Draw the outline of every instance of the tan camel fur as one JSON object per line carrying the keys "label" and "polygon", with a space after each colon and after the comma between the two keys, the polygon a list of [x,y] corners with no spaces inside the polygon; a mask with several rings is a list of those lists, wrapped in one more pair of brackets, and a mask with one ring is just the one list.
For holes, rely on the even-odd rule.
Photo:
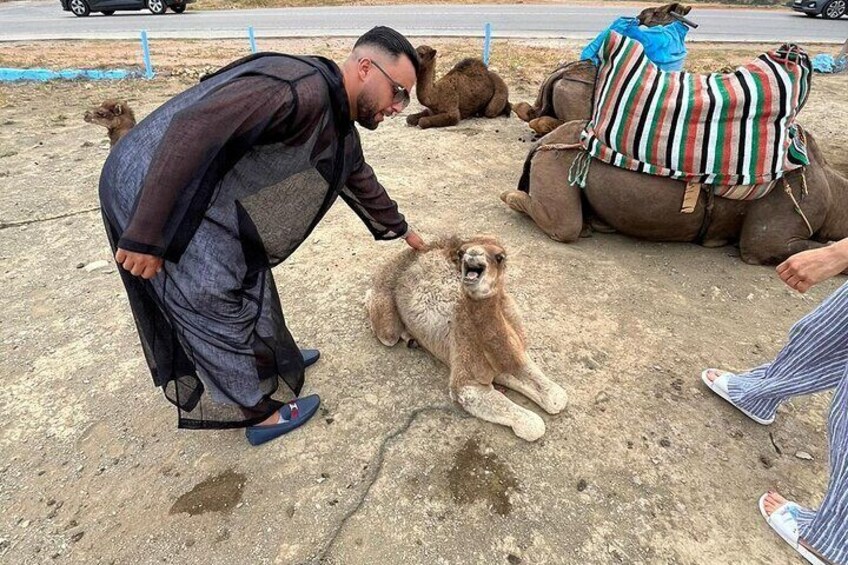
{"label": "tan camel fur", "polygon": [[107,133],[112,147],[137,124],[134,113],[124,100],[117,100],[111,99],[103,102],[97,107],[85,112],[84,117],[84,121],[102,126],[107,128]]}
{"label": "tan camel fur", "polygon": [[795,253],[824,246],[829,242],[848,237],[848,180],[828,165],[812,134],[805,131],[810,166],[788,173],[786,180],[804,215],[796,212],[783,180],[765,197],[750,202],[714,197],[711,214],[706,217],[710,200],[705,190],[701,191],[694,213],[680,213],[686,183],[673,179],[634,172],[593,159],[590,163],[585,190],[568,185],[570,166],[581,151],[567,148],[577,143],[585,121],[569,122],[542,138],[528,156],[519,190],[504,192],[500,198],[512,209],[529,215],[546,234],[557,241],[574,242],[579,238],[585,221],[605,232],[603,225],[630,236],[657,241],[697,242],[712,248],[738,240],[742,259],[750,264],[775,264]]}
{"label": "tan camel fur", "polygon": [[487,236],[477,236],[463,241],[456,237],[435,242],[422,252],[407,251],[394,258],[379,271],[366,297],[366,302],[372,330],[383,344],[391,347],[401,339],[410,344],[414,341],[450,367],[450,394],[466,411],[483,420],[511,427],[516,435],[528,441],[533,441],[544,435],[545,423],[538,415],[514,403],[493,387],[495,383],[519,392],[553,415],[566,407],[567,395],[561,387],[546,377],[528,355],[526,337],[515,303],[505,288],[506,253],[497,239]]}
{"label": "tan camel fur", "polygon": [[462,119],[478,116],[493,118],[501,115],[508,116],[511,110],[511,106],[508,100],[508,88],[502,79],[495,73],[489,70],[480,59],[467,58],[461,61],[439,81],[435,82],[436,50],[425,45],[417,48],[420,61],[420,68],[417,76],[416,93],[419,102],[427,108],[424,112],[410,115],[407,119],[407,124],[421,128],[440,127],[455,125]]}

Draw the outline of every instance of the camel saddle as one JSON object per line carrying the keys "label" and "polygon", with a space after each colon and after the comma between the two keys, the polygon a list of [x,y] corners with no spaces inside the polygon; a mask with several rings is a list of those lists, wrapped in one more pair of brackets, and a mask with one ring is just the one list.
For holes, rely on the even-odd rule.
{"label": "camel saddle", "polygon": [[659,70],[647,57],[640,43],[611,31],[600,50],[601,62],[596,80],[592,118],[581,134],[582,146],[590,156],[626,169],[687,181],[691,186],[711,185],[715,196],[738,199],[752,199],[764,196],[785,173],[808,164],[802,132],[794,120],[806,101],[810,88],[811,66],[809,57],[796,45],[784,45],[778,50],[762,54],[752,62],[726,74],[700,74]]}

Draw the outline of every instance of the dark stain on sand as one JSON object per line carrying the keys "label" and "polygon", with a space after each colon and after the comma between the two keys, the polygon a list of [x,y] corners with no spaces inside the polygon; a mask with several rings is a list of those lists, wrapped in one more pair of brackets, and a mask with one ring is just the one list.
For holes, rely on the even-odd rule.
{"label": "dark stain on sand", "polygon": [[206,479],[194,486],[191,490],[180,496],[172,506],[169,513],[173,514],[185,512],[192,516],[209,512],[220,512],[229,513],[240,502],[246,481],[246,475],[229,470]]}
{"label": "dark stain on sand", "polygon": [[485,501],[498,515],[505,516],[511,513],[512,507],[510,492],[518,490],[519,482],[513,473],[493,452],[487,453],[483,452],[477,439],[472,438],[455,454],[453,464],[448,473],[449,488],[455,503],[467,504],[480,500]]}

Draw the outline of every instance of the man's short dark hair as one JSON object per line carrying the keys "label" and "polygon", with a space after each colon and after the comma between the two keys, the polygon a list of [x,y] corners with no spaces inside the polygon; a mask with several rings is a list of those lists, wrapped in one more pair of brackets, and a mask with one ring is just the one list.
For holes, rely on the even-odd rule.
{"label": "man's short dark hair", "polygon": [[374,46],[379,48],[396,58],[401,55],[405,55],[411,62],[417,75],[420,64],[416,50],[406,38],[394,29],[384,26],[378,26],[373,28],[360,37],[354,45],[354,49],[361,46]]}

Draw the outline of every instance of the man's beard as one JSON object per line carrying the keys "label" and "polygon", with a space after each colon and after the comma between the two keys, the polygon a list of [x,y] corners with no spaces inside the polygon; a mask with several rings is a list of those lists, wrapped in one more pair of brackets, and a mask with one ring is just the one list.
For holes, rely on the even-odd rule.
{"label": "man's beard", "polygon": [[374,100],[365,92],[361,92],[357,98],[357,123],[369,130],[373,130],[377,129],[379,122],[376,121],[376,117],[380,112]]}

